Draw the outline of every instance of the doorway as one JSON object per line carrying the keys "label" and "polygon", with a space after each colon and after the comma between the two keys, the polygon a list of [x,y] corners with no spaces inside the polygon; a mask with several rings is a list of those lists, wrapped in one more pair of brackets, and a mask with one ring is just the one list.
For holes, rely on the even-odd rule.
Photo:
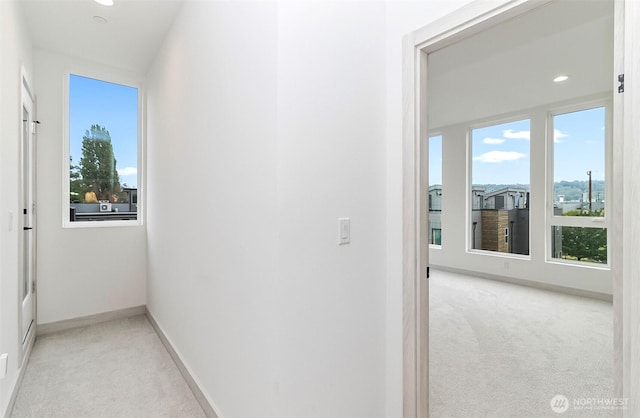
{"label": "doorway", "polygon": [[36,169],[35,164],[36,130],[37,122],[35,118],[35,101],[25,75],[22,79],[21,109],[22,121],[20,151],[20,215],[19,232],[20,236],[19,251],[19,303],[20,333],[23,355],[28,351],[35,334],[36,291],[35,234],[36,215],[35,208],[35,178]]}
{"label": "doorway", "polygon": [[[405,38],[404,53],[404,91],[404,216],[403,282],[404,367],[404,417],[427,417],[429,412],[428,325],[429,295],[426,271],[429,264],[427,187],[428,183],[428,136],[431,132],[427,117],[428,97],[434,91],[427,84],[427,75],[430,70],[430,54],[543,6],[552,1],[504,1],[490,3],[477,1],[441,20],[412,33]],[[615,396],[619,398],[634,392],[635,383],[629,376],[637,376],[640,367],[635,367],[633,351],[624,345],[637,347],[638,339],[629,330],[633,329],[632,314],[640,310],[629,302],[637,295],[635,287],[631,288],[633,270],[630,265],[636,266],[636,257],[626,257],[637,251],[636,227],[627,223],[622,231],[623,215],[627,214],[626,220],[632,220],[632,208],[637,206],[637,196],[628,194],[632,191],[633,163],[638,148],[628,140],[639,127],[631,118],[630,108],[638,105],[627,87],[625,94],[613,96],[614,122],[613,136],[617,139],[612,152],[614,160],[612,194],[617,203],[612,209],[613,221],[610,225],[612,237],[610,251],[617,258],[611,264],[614,316]],[[640,15],[640,8],[632,2],[615,2],[615,34],[613,67],[616,75],[622,73],[637,74],[630,64],[635,56],[632,45],[640,39],[640,34],[628,24]],[[473,237],[474,225],[470,221],[468,231],[461,233],[469,241]],[[631,398],[627,412],[632,414],[640,406]],[[440,83],[443,89],[453,88],[454,84]],[[510,262],[503,262],[503,268],[509,268]],[[544,225],[545,218],[541,216],[539,225]],[[538,126],[537,130],[545,130],[544,126]],[[537,204],[542,205],[542,195]],[[624,103],[624,118],[621,110]],[[448,234],[443,224],[443,233]],[[460,222],[462,228],[468,228]]]}

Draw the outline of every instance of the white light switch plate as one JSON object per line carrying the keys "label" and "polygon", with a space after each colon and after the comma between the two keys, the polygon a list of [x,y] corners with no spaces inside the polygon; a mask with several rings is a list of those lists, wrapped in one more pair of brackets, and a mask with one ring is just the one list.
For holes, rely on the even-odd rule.
{"label": "white light switch plate", "polygon": [[351,232],[350,229],[350,218],[338,218],[339,224],[339,245],[345,245],[350,243]]}

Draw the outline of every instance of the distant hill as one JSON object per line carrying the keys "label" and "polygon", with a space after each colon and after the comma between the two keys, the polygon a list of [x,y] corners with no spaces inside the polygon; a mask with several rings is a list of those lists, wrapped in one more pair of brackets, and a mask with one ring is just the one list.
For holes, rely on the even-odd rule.
{"label": "distant hill", "polygon": [[527,184],[475,184],[472,186],[477,187],[481,187],[485,188],[485,192],[487,193],[505,188],[518,188],[522,189],[529,190],[529,185]]}
{"label": "distant hill", "polygon": [[[555,198],[558,199],[558,195],[564,195],[564,201],[577,200],[581,200],[584,193],[588,193],[588,181],[581,181],[575,180],[573,181],[563,181],[555,183]],[[592,181],[592,197],[601,200],[605,198],[605,188],[604,181],[600,180]]]}
{"label": "distant hill", "polygon": [[[557,201],[559,195],[564,195],[564,201],[570,201],[574,200],[579,201],[582,199],[583,193],[588,193],[588,181],[575,180],[573,181],[561,181],[555,183],[555,200]],[[504,188],[521,188],[529,191],[529,184],[474,184],[474,187],[484,187],[487,193]],[[592,183],[592,194],[593,198],[603,200],[605,197],[605,185],[603,180],[594,180]]]}

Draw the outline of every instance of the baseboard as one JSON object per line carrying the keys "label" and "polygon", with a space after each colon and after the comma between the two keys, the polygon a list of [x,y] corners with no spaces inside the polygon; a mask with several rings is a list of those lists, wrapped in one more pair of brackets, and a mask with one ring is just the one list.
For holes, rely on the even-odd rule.
{"label": "baseboard", "polygon": [[22,359],[22,363],[20,368],[18,374],[15,384],[11,393],[10,398],[5,411],[4,418],[10,418],[12,414],[20,387],[24,378],[24,377],[29,360],[35,341],[37,333],[37,324],[34,323],[33,326],[35,327],[34,332],[30,332],[31,335],[28,338],[27,349]]}
{"label": "baseboard", "polygon": [[37,329],[37,335],[40,336],[66,330],[92,325],[117,319],[121,319],[138,315],[142,315],[146,313],[146,307],[144,305],[113,311],[60,321],[42,324],[38,324]]}
{"label": "baseboard", "polygon": [[201,390],[199,385],[187,367],[182,360],[180,356],[174,348],[172,344],[150,312],[147,308],[145,312],[149,321],[156,332],[162,343],[165,347],[182,375],[197,401],[200,405],[207,417],[212,418],[219,418],[220,416],[207,397]]}
{"label": "baseboard", "polygon": [[497,275],[483,273],[479,272],[436,265],[430,265],[435,270],[439,270],[454,273],[467,275],[486,279],[498,281],[545,290],[576,296],[584,297],[609,302],[613,302],[613,295],[585,290],[572,288],[563,286],[529,280]]}

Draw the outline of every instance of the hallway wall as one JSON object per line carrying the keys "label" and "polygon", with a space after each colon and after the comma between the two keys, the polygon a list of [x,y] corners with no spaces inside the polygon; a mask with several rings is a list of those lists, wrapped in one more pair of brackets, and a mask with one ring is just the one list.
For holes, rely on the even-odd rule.
{"label": "hallway wall", "polygon": [[[384,416],[385,267],[384,12],[384,2],[299,4],[294,2],[216,3],[186,2],[149,75],[149,215],[148,220],[149,266],[148,303],[152,312],[222,416]],[[338,220],[340,216],[352,217],[352,244],[338,247]],[[171,190],[207,209],[181,218],[181,201],[165,198]]]}
{"label": "hallway wall", "polygon": [[42,324],[144,305],[146,301],[146,226],[86,228],[62,228],[63,191],[62,170],[69,166],[63,155],[63,141],[69,141],[64,135],[64,81],[69,71],[95,77],[114,78],[121,81],[141,82],[143,76],[61,55],[36,49],[34,53],[35,80],[37,85],[39,126],[37,155],[38,167],[37,179],[38,201],[38,323]]}
{"label": "hallway wall", "polygon": [[277,103],[276,77],[277,11],[275,2],[185,2],[148,76],[148,308],[222,417],[276,416],[278,394],[275,323],[277,305],[277,244],[278,240],[276,143]]}
{"label": "hallway wall", "polygon": [[18,376],[19,354],[21,348],[18,322],[18,234],[20,206],[19,201],[19,172],[21,128],[21,66],[25,68],[27,75],[32,75],[32,66],[31,45],[20,9],[16,3],[0,1],[0,190],[0,353],[9,353],[7,376],[0,380],[0,417],[4,415]]}
{"label": "hallway wall", "polygon": [[[385,2],[280,2],[278,9],[278,211],[279,218],[277,318],[281,375],[279,379],[281,403],[280,416],[367,417],[384,416],[385,388],[385,171]],[[338,246],[338,217],[351,218],[351,245]]]}

